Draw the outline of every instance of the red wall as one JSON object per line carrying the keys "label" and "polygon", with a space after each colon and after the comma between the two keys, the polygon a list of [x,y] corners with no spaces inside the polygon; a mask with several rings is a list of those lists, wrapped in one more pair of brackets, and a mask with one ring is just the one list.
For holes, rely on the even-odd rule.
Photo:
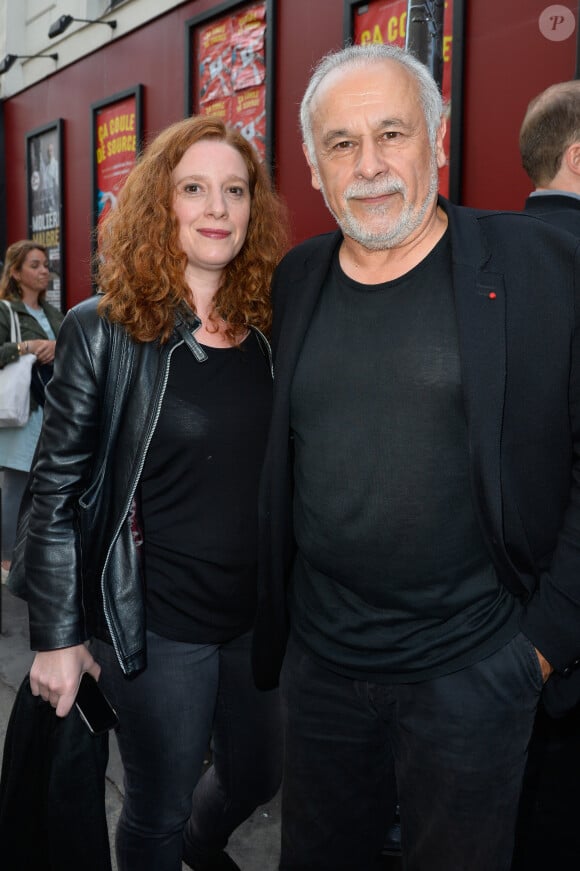
{"label": "red wall", "polygon": [[[464,0],[466,11],[466,29],[465,34],[462,181],[462,203],[483,208],[521,209],[531,186],[521,166],[518,146],[519,128],[529,101],[550,84],[575,78],[576,31],[564,41],[550,41],[542,36],[538,24],[540,13],[552,4],[547,0]],[[567,7],[577,15],[577,0],[558,0],[558,5]]]}
{"label": "red wall", "polygon": [[90,55],[5,102],[4,107],[7,176],[6,183],[8,244],[27,234],[25,151],[25,132],[61,117],[64,121],[62,162],[64,169],[65,287],[67,308],[91,294],[90,276],[92,201],[91,124],[91,104],[140,83],[144,85],[142,120],[144,138],[183,116],[185,100],[185,21],[215,5],[215,0],[199,0],[177,8],[144,27]]}
{"label": "red wall", "polygon": [[313,66],[324,54],[343,47],[343,0],[282,0],[278,5],[277,77],[276,166],[279,186],[290,208],[295,240],[300,241],[306,237],[337,227],[322,201],[321,195],[311,187],[309,170],[303,154],[298,119],[299,106]]}
{"label": "red wall", "polygon": [[[201,12],[221,6],[220,0],[192,0],[41,82],[4,103],[7,180],[7,243],[26,235],[25,133],[60,117],[64,119],[63,141],[66,305],[71,305],[91,294],[90,272],[92,188],[91,137],[91,104],[143,83],[143,130],[146,138],[183,115],[185,100],[185,22]],[[548,0],[466,0],[462,180],[462,202],[475,206],[520,208],[529,186],[520,165],[517,144],[519,126],[528,100],[550,83],[574,77],[575,35],[564,42],[549,42],[539,36],[536,19]],[[278,0],[276,42],[275,173],[278,186],[290,208],[295,242],[335,226],[318,192],[314,191],[302,152],[298,123],[298,106],[312,66],[324,53],[342,46],[344,0]],[[575,11],[577,0],[564,0]]]}
{"label": "red wall", "polygon": [[[145,138],[183,116],[185,101],[185,21],[220,4],[217,0],[197,0],[182,5],[127,36],[119,39],[5,102],[8,244],[27,234],[25,148],[25,132],[60,118],[64,120],[62,163],[64,170],[65,287],[67,308],[90,295],[91,223],[92,219],[91,104],[141,83],[143,87],[142,121]],[[297,240],[334,226],[319,196],[310,186],[310,177],[302,154],[297,119],[298,105],[312,65],[324,53],[342,45],[342,0],[284,0],[279,5],[276,47],[277,98],[275,108],[276,169],[277,183],[288,203]]]}

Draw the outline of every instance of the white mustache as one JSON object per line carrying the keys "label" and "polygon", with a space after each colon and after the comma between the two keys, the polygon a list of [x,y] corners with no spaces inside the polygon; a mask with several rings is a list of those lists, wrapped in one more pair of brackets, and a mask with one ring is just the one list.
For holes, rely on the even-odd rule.
{"label": "white mustache", "polygon": [[406,188],[402,181],[395,179],[390,179],[372,183],[364,182],[354,182],[344,191],[344,196],[347,200],[355,198],[372,197],[378,197],[398,193],[405,193]]}

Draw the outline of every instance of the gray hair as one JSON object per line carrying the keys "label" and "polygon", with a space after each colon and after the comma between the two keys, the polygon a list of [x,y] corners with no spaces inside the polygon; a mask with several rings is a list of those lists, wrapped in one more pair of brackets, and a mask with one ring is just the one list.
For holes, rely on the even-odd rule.
{"label": "gray hair", "polygon": [[373,44],[369,45],[352,45],[323,57],[315,67],[300,106],[300,124],[304,143],[313,164],[317,166],[312,128],[311,103],[320,84],[331,71],[341,68],[359,68],[386,60],[392,60],[404,67],[411,73],[417,83],[419,95],[425,118],[430,144],[434,146],[444,108],[442,98],[437,85],[426,66],[410,53],[394,45]]}

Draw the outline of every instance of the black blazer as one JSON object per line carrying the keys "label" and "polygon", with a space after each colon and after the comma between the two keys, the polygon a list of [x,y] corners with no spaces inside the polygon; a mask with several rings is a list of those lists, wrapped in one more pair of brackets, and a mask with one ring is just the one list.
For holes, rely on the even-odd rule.
{"label": "black blazer", "polygon": [[[580,530],[580,250],[574,238],[522,213],[484,212],[455,206],[440,198],[440,204],[448,215],[452,255],[452,277],[458,324],[462,379],[469,436],[471,481],[475,511],[500,581],[525,604],[521,629],[559,672],[548,681],[566,708],[580,696]],[[293,374],[307,328],[341,234],[337,232],[310,239],[293,249],[277,268],[273,284],[274,315],[273,338],[275,378],[273,416],[261,487],[259,601],[254,643],[254,672],[259,687],[270,687],[277,682],[288,630],[285,589],[294,553],[292,533],[292,455],[289,434],[289,400]]]}
{"label": "black blazer", "polygon": [[544,220],[552,225],[572,233],[580,239],[580,199],[562,193],[544,193],[537,196],[529,196],[526,200],[524,208],[526,212]]}

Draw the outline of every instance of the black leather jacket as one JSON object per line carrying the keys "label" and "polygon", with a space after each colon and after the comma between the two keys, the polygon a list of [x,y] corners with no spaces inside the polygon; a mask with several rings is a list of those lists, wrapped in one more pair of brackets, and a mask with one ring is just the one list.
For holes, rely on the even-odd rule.
{"label": "black leather jacket", "polygon": [[[53,378],[47,390],[44,421],[31,487],[32,500],[25,546],[25,590],[13,590],[26,596],[29,606],[31,647],[37,651],[77,645],[94,636],[113,643],[122,670],[128,675],[145,667],[145,611],[139,547],[139,532],[135,519],[135,495],[147,452],[161,408],[173,350],[185,341],[196,356],[205,354],[191,334],[200,321],[191,313],[176,316],[176,326],[168,342],[134,343],[122,328],[97,315],[97,296],[69,310],[60,331]],[[271,370],[270,347],[262,335],[257,332]]]}

